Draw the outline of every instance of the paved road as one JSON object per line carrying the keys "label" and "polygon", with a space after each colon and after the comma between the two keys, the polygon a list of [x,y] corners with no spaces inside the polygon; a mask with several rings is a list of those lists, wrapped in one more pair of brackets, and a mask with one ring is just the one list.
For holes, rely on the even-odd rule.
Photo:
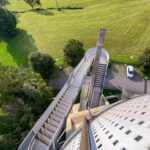
{"label": "paved road", "polygon": [[67,82],[68,78],[69,77],[60,77],[62,78],[53,79],[55,80],[50,80],[50,85],[55,89],[61,89],[66,82]]}
{"label": "paved road", "polygon": [[[113,88],[120,89],[124,88],[129,91],[137,94],[143,94],[144,92],[144,81],[142,80],[138,80],[130,79],[122,77],[118,77],[108,76],[106,78],[104,87],[107,88]],[[147,93],[150,94],[150,80],[148,80],[147,83]]]}
{"label": "paved road", "polygon": [[[120,89],[124,88],[129,91],[135,93],[139,94],[143,94],[144,92],[144,81],[142,80],[138,80],[130,79],[122,77],[118,77],[108,76],[106,78],[104,87],[107,88],[111,88]],[[64,85],[67,80],[67,77],[63,78],[60,78],[50,81],[51,86],[56,89],[61,89],[63,85]],[[148,85],[147,83],[148,90],[147,88],[147,93],[150,94],[150,80],[148,80]]]}

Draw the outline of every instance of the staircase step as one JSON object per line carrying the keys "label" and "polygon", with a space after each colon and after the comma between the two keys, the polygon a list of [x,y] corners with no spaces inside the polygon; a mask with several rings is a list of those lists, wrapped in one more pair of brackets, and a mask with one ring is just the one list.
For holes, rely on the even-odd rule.
{"label": "staircase step", "polygon": [[54,113],[52,114],[54,114],[60,118],[63,119],[64,117],[64,115],[56,111],[54,111]]}
{"label": "staircase step", "polygon": [[101,83],[97,84],[99,83],[95,84],[97,88],[97,85],[99,87],[103,87],[103,83]]}
{"label": "staircase step", "polygon": [[49,119],[47,120],[49,124],[53,124],[52,125],[57,128],[59,124],[59,123],[52,119],[47,118]]}
{"label": "staircase step", "polygon": [[52,139],[53,135],[53,131],[52,133],[51,131],[46,129],[47,128],[42,127],[40,131],[40,132],[49,138]]}
{"label": "staircase step", "polygon": [[69,89],[68,92],[69,93],[74,93],[78,92],[77,88],[76,90]]}
{"label": "staircase step", "polygon": [[104,74],[97,74],[96,79],[100,79],[104,78]]}
{"label": "staircase step", "polygon": [[52,133],[56,133],[55,132],[57,128],[48,123],[44,123],[44,125],[46,129],[51,131]]}
{"label": "staircase step", "polygon": [[63,99],[61,100],[63,100],[67,99],[68,101],[73,99],[72,96],[66,95],[68,96],[63,97]]}
{"label": "staircase step", "polygon": [[58,107],[55,109],[60,113],[65,114],[66,111],[65,110]]}
{"label": "staircase step", "polygon": [[68,89],[71,90],[72,90],[76,91],[77,89],[77,87],[72,86]]}
{"label": "staircase step", "polygon": [[97,80],[95,85],[103,85],[103,82],[99,81],[98,82]]}
{"label": "staircase step", "polygon": [[68,93],[65,97],[62,98],[68,98],[66,97],[71,98],[72,98],[76,95],[72,93]]}
{"label": "staircase step", "polygon": [[101,77],[105,75],[103,74],[105,73],[101,72],[96,74],[96,78],[99,77]]}
{"label": "staircase step", "polygon": [[44,150],[48,148],[48,145],[45,144],[36,138],[35,138],[33,143],[29,149],[27,150]]}
{"label": "staircase step", "polygon": [[62,119],[53,114],[51,114],[49,118],[50,118],[58,122],[59,124],[61,120]]}
{"label": "staircase step", "polygon": [[68,90],[73,93],[73,92],[77,92],[79,90],[71,88]]}
{"label": "staircase step", "polygon": [[67,111],[65,110],[69,107],[64,107],[64,106],[59,104],[58,106],[57,104],[57,109],[61,109],[63,111]]}
{"label": "staircase step", "polygon": [[68,104],[72,103],[73,99],[69,100],[67,99],[65,99],[62,101]]}
{"label": "staircase step", "polygon": [[101,73],[105,72],[105,69],[98,69],[96,73]]}
{"label": "staircase step", "polygon": [[68,109],[67,108],[67,107],[64,106],[60,104],[59,103],[58,107],[64,110]]}
{"label": "staircase step", "polygon": [[68,107],[69,104],[63,101],[62,100],[60,104],[66,107]]}
{"label": "staircase step", "polygon": [[37,139],[38,139],[45,144],[48,145],[50,141],[50,139],[46,136],[38,132],[37,135]]}
{"label": "staircase step", "polygon": [[104,74],[97,74],[96,77],[96,79],[100,78],[104,78]]}

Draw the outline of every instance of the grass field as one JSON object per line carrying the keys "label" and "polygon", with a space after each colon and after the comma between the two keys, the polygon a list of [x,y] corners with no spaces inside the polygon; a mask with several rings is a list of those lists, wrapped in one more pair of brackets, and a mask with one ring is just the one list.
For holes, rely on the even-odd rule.
{"label": "grass field", "polygon": [[[97,40],[99,28],[106,28],[107,32],[104,45],[104,48],[108,50],[111,59],[116,62],[136,63],[137,58],[142,52],[146,47],[150,46],[150,0],[81,0],[68,0],[58,1],[60,6],[66,8],[59,11],[56,9],[46,9],[49,8],[56,8],[55,1],[45,0],[41,0],[42,4],[41,8],[45,10],[37,11],[29,11],[32,9],[22,0],[11,0],[9,6],[7,6],[9,10],[18,12],[25,11],[24,13],[16,13],[18,23],[17,27],[20,29],[18,32],[17,36],[11,39],[5,39],[0,36],[0,61],[5,65],[10,65],[17,66],[21,64],[25,67],[27,67],[27,58],[28,54],[32,51],[38,51],[52,55],[55,58],[60,58],[62,62],[63,53],[62,49],[67,41],[72,38],[77,39],[83,42],[86,50],[92,47],[95,47]],[[82,8],[84,9],[67,9],[68,7]],[[133,56],[133,59],[130,59],[130,56]]]}

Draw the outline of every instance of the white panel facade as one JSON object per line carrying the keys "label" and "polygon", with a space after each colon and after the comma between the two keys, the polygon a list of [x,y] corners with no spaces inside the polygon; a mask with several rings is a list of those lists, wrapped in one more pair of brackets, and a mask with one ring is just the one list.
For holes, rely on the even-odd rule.
{"label": "white panel facade", "polygon": [[108,150],[138,150],[150,150],[150,95],[146,95],[148,96],[143,96],[139,97],[126,101],[111,108],[103,113],[94,120],[91,124],[92,131],[97,148],[97,149]]}

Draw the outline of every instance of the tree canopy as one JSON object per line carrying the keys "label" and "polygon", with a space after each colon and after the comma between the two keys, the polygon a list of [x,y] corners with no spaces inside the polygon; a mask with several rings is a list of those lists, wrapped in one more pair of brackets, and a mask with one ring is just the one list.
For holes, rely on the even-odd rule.
{"label": "tree canopy", "polygon": [[77,40],[73,39],[72,39],[68,41],[63,50],[64,52],[64,59],[66,63],[67,61],[67,64],[72,66],[75,67],[80,61],[84,55],[85,51],[83,47],[83,43]]}
{"label": "tree canopy", "polygon": [[41,5],[41,4],[40,0],[23,0],[28,4],[29,4],[33,9],[35,5]]}
{"label": "tree canopy", "polygon": [[51,73],[53,72],[54,68],[54,64],[55,62],[51,56],[47,54],[45,54],[38,52],[34,52],[30,54],[29,57],[29,63],[34,71],[41,74],[41,75],[44,79],[48,79]]}
{"label": "tree canopy", "polygon": [[8,0],[0,0],[0,7],[7,7],[5,6],[9,4]]}
{"label": "tree canopy", "polygon": [[17,25],[16,17],[9,11],[0,7],[0,32],[3,33],[8,33],[9,35],[13,35],[15,30],[16,30],[16,23]]}
{"label": "tree canopy", "polygon": [[141,56],[140,55],[138,61],[142,69],[142,71],[146,71],[150,70],[150,47],[148,47],[148,49],[147,47]]}
{"label": "tree canopy", "polygon": [[4,135],[0,138],[0,149],[3,150],[16,150],[29,131],[40,116],[45,110],[51,102],[52,100],[52,91],[51,87],[46,85],[45,81],[38,75],[33,72],[29,69],[6,67],[0,65],[0,105],[3,110],[6,114],[4,116],[0,116],[0,135]]}

